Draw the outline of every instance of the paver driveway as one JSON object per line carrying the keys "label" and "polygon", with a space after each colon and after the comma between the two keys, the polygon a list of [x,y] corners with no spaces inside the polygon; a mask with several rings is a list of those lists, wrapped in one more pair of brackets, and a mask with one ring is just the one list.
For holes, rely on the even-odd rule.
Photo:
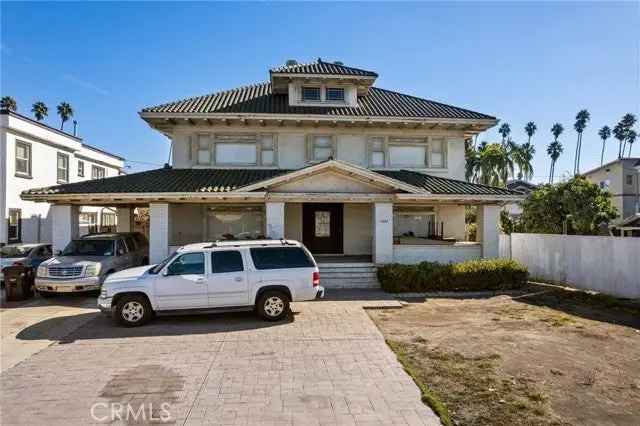
{"label": "paver driveway", "polygon": [[[251,314],[235,314],[181,317],[161,317],[145,327],[131,329],[117,328],[107,319],[99,315],[62,340],[2,373],[1,424],[37,424],[140,423],[169,421],[178,424],[439,424],[437,417],[420,400],[419,390],[397,361],[362,306],[395,304],[391,301],[334,300],[293,304],[295,315],[287,322],[269,323],[258,320]],[[46,324],[39,324],[40,329],[47,329]]]}

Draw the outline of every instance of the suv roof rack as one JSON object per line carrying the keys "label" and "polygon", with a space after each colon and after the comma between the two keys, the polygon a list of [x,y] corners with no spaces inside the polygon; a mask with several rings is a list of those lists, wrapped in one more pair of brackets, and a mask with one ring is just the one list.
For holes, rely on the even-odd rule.
{"label": "suv roof rack", "polygon": [[294,240],[280,239],[265,239],[261,240],[217,240],[202,248],[229,247],[259,246],[267,246],[290,245],[295,245],[298,243]]}

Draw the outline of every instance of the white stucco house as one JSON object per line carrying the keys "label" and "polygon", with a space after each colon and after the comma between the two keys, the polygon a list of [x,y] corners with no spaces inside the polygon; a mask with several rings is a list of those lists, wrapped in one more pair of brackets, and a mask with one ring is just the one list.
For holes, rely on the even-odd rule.
{"label": "white stucco house", "polygon": [[[76,137],[12,111],[0,110],[0,211],[4,220],[0,228],[0,244],[48,242],[53,241],[53,228],[51,204],[21,199],[21,193],[35,187],[43,187],[85,181],[91,179],[101,179],[121,175],[124,164],[123,158],[86,144],[81,138]],[[80,206],[74,219],[78,226],[78,232],[82,234],[111,226],[115,227],[116,215],[115,209],[101,206]]]}
{"label": "white stucco house", "polygon": [[[22,194],[24,200],[55,203],[55,246],[62,246],[76,231],[72,218],[79,204],[116,207],[123,227],[128,227],[133,207],[148,206],[150,210],[150,260],[157,263],[178,246],[191,242],[223,239],[284,238],[301,240],[321,262],[372,265],[392,262],[449,261],[498,256],[498,218],[501,205],[522,199],[521,194],[505,189],[464,182],[464,140],[497,124],[493,116],[375,87],[376,72],[320,60],[307,64],[291,63],[269,70],[269,81],[141,109],[140,117],[171,140],[172,161],[169,167],[101,180],[30,189]],[[478,205],[478,242],[465,242],[465,205]]]}

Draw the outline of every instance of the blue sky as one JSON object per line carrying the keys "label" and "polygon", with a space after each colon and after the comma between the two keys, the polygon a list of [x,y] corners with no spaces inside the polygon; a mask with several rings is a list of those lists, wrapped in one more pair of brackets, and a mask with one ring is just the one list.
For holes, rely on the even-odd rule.
{"label": "blue sky", "polygon": [[[605,124],[612,127],[627,111],[638,115],[640,107],[639,59],[640,2],[612,3],[543,2],[539,3],[322,3],[1,3],[1,93],[14,96],[22,113],[29,115],[32,102],[40,99],[50,106],[49,124],[60,126],[54,107],[63,99],[74,106],[80,134],[87,142],[132,159],[130,171],[154,167],[167,161],[169,142],[138,117],[137,111],[146,106],[266,80],[269,68],[291,58],[307,61],[320,57],[378,71],[377,86],[492,114],[511,124],[515,141],[524,142],[523,125],[533,119],[539,129],[533,141],[538,151],[534,162],[535,181],[545,180],[550,166],[544,149],[552,138],[549,130],[554,122],[561,122],[566,130],[560,139],[565,148],[555,173],[572,170],[576,136],[572,126],[577,110],[587,108],[593,117],[583,137],[583,170],[599,164],[601,145],[596,131]],[[612,160],[617,152],[616,141],[610,139],[605,157]],[[495,129],[480,136],[486,140],[498,140]]]}

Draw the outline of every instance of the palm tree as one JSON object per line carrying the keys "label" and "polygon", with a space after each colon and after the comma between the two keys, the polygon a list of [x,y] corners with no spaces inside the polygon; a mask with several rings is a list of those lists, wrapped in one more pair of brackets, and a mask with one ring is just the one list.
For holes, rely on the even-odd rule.
{"label": "palm tree", "polygon": [[528,136],[528,142],[530,145],[533,135],[537,132],[537,127],[536,125],[532,120],[525,125],[525,131]]}
{"label": "palm tree", "polygon": [[613,130],[614,139],[615,137],[619,142],[619,151],[618,158],[622,158],[623,152],[622,150],[623,142],[626,138],[626,133],[627,133],[624,125],[622,121],[617,123]]}
{"label": "palm tree", "polygon": [[601,162],[601,167],[603,164],[603,160],[606,140],[611,136],[611,129],[607,126],[605,125],[600,129],[598,133],[602,141]]}
{"label": "palm tree", "polygon": [[506,142],[508,136],[509,136],[511,131],[510,126],[508,123],[503,123],[500,127],[498,131],[502,136],[502,145],[504,146]]}
{"label": "palm tree", "polygon": [[576,121],[574,124],[574,128],[578,134],[578,136],[576,148],[576,152],[574,160],[574,175],[579,174],[581,149],[582,137],[583,132],[585,129],[590,118],[590,114],[587,109],[583,109],[578,112],[576,116]]}
{"label": "palm tree", "polygon": [[17,111],[17,104],[14,98],[10,96],[5,96],[0,99],[0,109],[13,111]]}
{"label": "palm tree", "polygon": [[518,179],[530,180],[533,175],[533,168],[532,163],[533,157],[535,153],[535,147],[530,143],[528,142],[521,145],[515,144],[513,149],[511,153],[513,158],[513,162],[518,166]]}
{"label": "palm tree", "polygon": [[636,141],[637,135],[636,131],[632,129],[628,131],[626,142],[628,142],[629,146],[629,150],[628,157],[631,157],[631,152],[633,143]]}
{"label": "palm tree", "polygon": [[550,157],[552,161],[550,169],[549,183],[553,183],[555,169],[555,165],[557,160],[563,151],[562,145],[559,141],[555,140],[547,147],[547,153]]}
{"label": "palm tree", "polygon": [[622,155],[624,156],[624,152],[626,148],[626,144],[628,140],[629,133],[632,131],[632,127],[635,125],[636,121],[636,117],[632,114],[629,113],[624,115],[621,121],[622,124],[625,130],[625,139],[623,145],[622,151]]}
{"label": "palm tree", "polygon": [[69,120],[69,118],[73,117],[73,110],[70,104],[66,102],[61,102],[57,107],[57,112],[61,119],[61,130],[63,130],[64,123]]}
{"label": "palm tree", "polygon": [[33,104],[31,111],[34,115],[37,121],[41,121],[42,120],[47,116],[48,116],[48,107],[43,102],[39,101],[38,101]]}

